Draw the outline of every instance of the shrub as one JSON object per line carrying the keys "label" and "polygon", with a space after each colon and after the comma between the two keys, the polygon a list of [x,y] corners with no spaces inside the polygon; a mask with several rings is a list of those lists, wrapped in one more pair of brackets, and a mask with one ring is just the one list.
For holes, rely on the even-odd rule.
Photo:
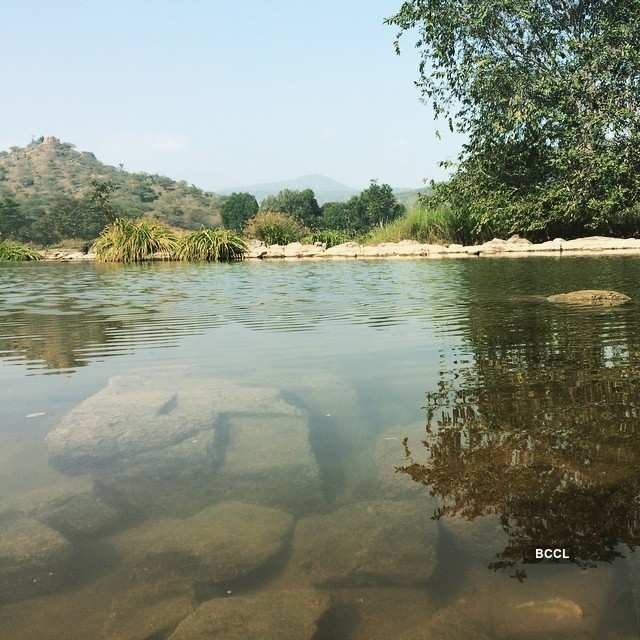
{"label": "shrub", "polygon": [[153,221],[145,219],[134,221],[118,218],[104,229],[92,247],[99,260],[109,262],[137,262],[150,259],[155,254],[161,252],[172,258],[176,250],[177,240],[172,230],[165,226]]}
{"label": "shrub", "polygon": [[305,231],[304,227],[300,224],[298,220],[292,216],[280,212],[268,211],[264,211],[259,213],[250,220],[245,227],[244,233],[247,237],[259,239],[269,245],[276,244],[282,245],[300,240]]}
{"label": "shrub", "polygon": [[40,253],[31,247],[18,243],[6,241],[0,241],[0,261],[18,262],[23,261],[36,261],[41,259],[42,257]]}
{"label": "shrub", "polygon": [[446,244],[464,240],[465,231],[459,218],[448,208],[424,208],[416,207],[403,216],[377,230],[374,230],[365,236],[364,241],[369,244],[375,244],[385,242],[397,242],[403,240],[413,240],[425,243],[439,243]]}
{"label": "shrub", "polygon": [[307,235],[302,238],[302,242],[312,244],[317,242],[324,243],[327,248],[344,243],[350,240],[351,236],[347,232],[332,230],[326,230],[322,231],[317,231]]}
{"label": "shrub", "polygon": [[199,261],[226,262],[238,260],[242,260],[247,249],[245,242],[241,237],[229,230],[203,228],[183,236],[178,242],[176,253],[178,259],[186,261]]}

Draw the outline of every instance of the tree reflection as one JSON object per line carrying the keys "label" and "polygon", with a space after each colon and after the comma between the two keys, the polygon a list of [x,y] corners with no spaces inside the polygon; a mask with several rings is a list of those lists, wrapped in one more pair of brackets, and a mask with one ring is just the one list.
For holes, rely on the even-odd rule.
{"label": "tree reflection", "polygon": [[528,323],[504,316],[469,325],[472,351],[467,363],[442,372],[438,388],[427,394],[426,408],[427,420],[424,448],[411,450],[405,440],[406,464],[398,470],[425,486],[442,501],[436,517],[459,516],[470,520],[489,513],[498,516],[509,541],[504,549],[489,565],[494,569],[510,567],[518,578],[525,575],[523,564],[535,561],[535,548],[567,548],[574,563],[586,568],[599,561],[612,561],[640,542],[640,336],[631,313],[566,312],[541,304],[527,314]]}

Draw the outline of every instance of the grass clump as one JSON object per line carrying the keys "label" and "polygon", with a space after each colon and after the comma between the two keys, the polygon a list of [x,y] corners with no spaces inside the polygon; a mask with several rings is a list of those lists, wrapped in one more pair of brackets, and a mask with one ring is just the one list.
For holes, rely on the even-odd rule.
{"label": "grass clump", "polygon": [[26,245],[8,241],[0,241],[0,261],[11,262],[34,261],[39,261],[42,257],[40,253],[34,249]]}
{"label": "grass clump", "polygon": [[244,233],[246,237],[259,239],[269,245],[277,244],[282,245],[301,240],[306,230],[299,221],[294,217],[284,213],[272,211],[260,212],[248,221],[245,226]]}
{"label": "grass clump", "polygon": [[231,230],[203,228],[185,235],[177,242],[176,257],[181,260],[188,261],[228,262],[242,260],[247,250],[246,244],[242,238]]}
{"label": "grass clump", "polygon": [[402,240],[414,240],[421,243],[438,244],[449,244],[461,240],[461,233],[459,221],[453,212],[447,208],[425,208],[417,207],[409,210],[406,214],[381,228],[373,230],[364,237],[364,243],[369,244],[375,244],[387,242],[398,242]]}
{"label": "grass clump", "polygon": [[123,262],[127,263],[138,262],[150,259],[156,254],[163,253],[167,259],[174,256],[177,246],[177,239],[173,231],[167,227],[152,220],[144,219],[134,221],[118,218],[103,230],[93,246],[93,250],[99,260],[106,262]]}
{"label": "grass clump", "polygon": [[327,248],[348,242],[351,238],[349,234],[343,231],[335,230],[324,230],[320,231],[317,231],[307,235],[302,238],[302,243],[312,244],[317,242],[325,244]]}

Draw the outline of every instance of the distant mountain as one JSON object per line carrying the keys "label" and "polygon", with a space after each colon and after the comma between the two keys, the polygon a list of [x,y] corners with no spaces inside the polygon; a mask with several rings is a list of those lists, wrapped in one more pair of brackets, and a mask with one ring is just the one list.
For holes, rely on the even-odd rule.
{"label": "distant mountain", "polygon": [[268,183],[262,183],[242,186],[232,189],[219,191],[227,195],[233,192],[245,192],[252,193],[259,202],[268,196],[274,195],[284,189],[299,190],[310,189],[314,191],[317,200],[320,204],[331,201],[344,201],[357,194],[357,190],[323,175],[312,174],[291,179]]}
{"label": "distant mountain", "polygon": [[90,189],[92,179],[112,181],[118,188],[113,197],[114,204],[124,213],[135,216],[152,215],[172,225],[185,228],[197,228],[203,225],[216,225],[221,223],[220,210],[222,197],[200,189],[183,181],[175,181],[167,177],[142,173],[133,173],[102,163],[90,152],[78,152],[72,144],[62,142],[54,137],[42,137],[23,147],[13,147],[8,151],[0,152],[0,196],[11,196],[18,200],[31,218],[37,218],[40,212],[47,209],[61,196],[81,196]]}

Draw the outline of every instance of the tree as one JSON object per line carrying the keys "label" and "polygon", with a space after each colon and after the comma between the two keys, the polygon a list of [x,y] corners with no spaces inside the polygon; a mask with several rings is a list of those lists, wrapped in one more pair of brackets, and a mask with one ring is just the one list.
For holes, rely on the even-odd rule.
{"label": "tree", "polygon": [[0,200],[0,240],[7,238],[21,239],[27,222],[26,217],[22,211],[20,205],[12,197],[6,197]]}
{"label": "tree", "polygon": [[295,190],[284,189],[274,196],[269,196],[264,199],[260,206],[260,211],[276,211],[288,214],[294,216],[304,225],[310,228],[316,228],[320,222],[321,218],[321,210],[316,200],[314,193],[311,189],[307,189],[299,191]]}
{"label": "tree", "polygon": [[116,191],[116,186],[110,181],[91,180],[92,190],[81,202],[81,221],[78,227],[79,233],[78,237],[85,239],[95,239],[105,227],[116,219],[117,213],[112,203],[112,194]]}
{"label": "tree", "polygon": [[577,235],[587,232],[638,233],[640,184],[640,72],[640,4],[632,0],[601,2],[594,0],[562,0],[551,2],[536,0],[444,0],[437,1],[407,0],[388,22],[399,28],[399,36],[417,27],[420,56],[418,86],[425,100],[432,104],[437,116],[446,118],[450,128],[462,132],[467,138],[451,181],[436,187],[434,199],[448,202],[468,216],[478,236],[518,232],[540,237]]}
{"label": "tree", "polygon": [[375,226],[381,227],[399,217],[404,213],[404,206],[397,202],[391,186],[387,184],[378,184],[376,180],[372,180],[369,187],[363,191],[356,198],[357,217],[369,228]]}
{"label": "tree", "polygon": [[237,193],[233,192],[225,201],[222,206],[221,214],[223,225],[227,228],[239,231],[243,228],[247,221],[252,218],[257,214],[259,207],[256,199],[252,194],[244,192]]}

